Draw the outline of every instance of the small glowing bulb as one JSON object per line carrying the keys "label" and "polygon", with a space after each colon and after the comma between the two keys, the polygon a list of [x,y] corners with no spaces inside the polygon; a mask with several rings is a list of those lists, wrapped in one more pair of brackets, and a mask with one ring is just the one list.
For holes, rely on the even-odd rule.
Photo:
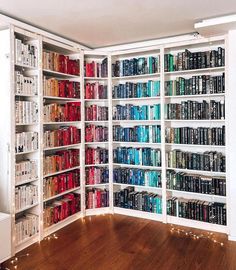
{"label": "small glowing bulb", "polygon": [[198,239],[199,239],[199,236],[195,237]]}
{"label": "small glowing bulb", "polygon": [[217,242],[214,238],[214,243],[216,243]]}
{"label": "small glowing bulb", "polygon": [[186,233],[186,237],[188,235],[187,231]]}
{"label": "small glowing bulb", "polygon": [[16,266],[15,264],[14,269],[17,269],[17,265]]}
{"label": "small glowing bulb", "polygon": [[224,246],[224,243],[221,242],[220,245],[223,246]]}
{"label": "small glowing bulb", "polygon": [[18,258],[16,256],[15,261],[18,261]]}

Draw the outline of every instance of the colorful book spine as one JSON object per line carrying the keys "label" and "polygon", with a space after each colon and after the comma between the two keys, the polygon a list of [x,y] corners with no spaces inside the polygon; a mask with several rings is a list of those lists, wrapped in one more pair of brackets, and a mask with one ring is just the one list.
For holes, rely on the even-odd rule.
{"label": "colorful book spine", "polygon": [[21,153],[38,150],[38,132],[23,132],[19,133],[16,133],[15,138],[15,152],[17,153]]}
{"label": "colorful book spine", "polygon": [[109,59],[105,58],[100,62],[96,61],[90,61],[90,62],[86,60],[84,63],[84,71],[85,77],[107,77],[108,75],[108,60]]}
{"label": "colorful book spine", "polygon": [[26,161],[21,161],[16,163],[15,168],[15,180],[16,184],[26,181],[35,180],[38,178],[38,168],[37,161],[35,160],[24,160]]}
{"label": "colorful book spine", "polygon": [[104,85],[98,82],[93,82],[95,83],[86,83],[85,86],[85,99],[106,99],[108,98],[107,85]]}
{"label": "colorful book spine", "polygon": [[87,106],[85,109],[85,117],[86,121],[108,121],[108,107],[106,106],[99,106],[94,104],[94,105]]}
{"label": "colorful book spine", "polygon": [[37,86],[37,77],[35,76],[30,76],[32,77],[26,76],[22,73],[24,72],[18,71],[16,71],[15,74],[15,86],[16,84],[15,90],[15,94],[18,95],[37,95],[38,91]]}
{"label": "colorful book spine", "polygon": [[122,147],[117,147],[117,148],[113,150],[113,157],[114,163],[127,164],[134,165],[151,166],[160,167],[161,165],[161,149],[143,148]]}
{"label": "colorful book spine", "polygon": [[21,39],[16,38],[15,41],[15,62],[17,65],[21,65],[29,67],[35,67],[35,69],[38,65],[38,51],[37,47],[33,45],[21,40]]}
{"label": "colorful book spine", "polygon": [[15,101],[15,118],[16,124],[33,124],[38,122],[38,105],[36,102],[30,101]]}
{"label": "colorful book spine", "polygon": [[107,142],[108,140],[108,127],[102,126],[90,125],[86,125],[85,130],[85,142]]}
{"label": "colorful book spine", "polygon": [[109,191],[105,189],[103,190],[104,189],[92,188],[94,189],[89,188],[87,189],[86,190],[86,209],[93,209],[97,208],[108,207],[109,205]]}
{"label": "colorful book spine", "polygon": [[94,167],[90,167],[85,169],[85,181],[86,185],[90,185],[99,184],[109,183],[109,169],[105,167],[106,168]]}
{"label": "colorful book spine", "polygon": [[15,207],[16,211],[18,211],[32,205],[36,204],[38,201],[38,186],[36,185],[29,184],[27,185],[23,185],[15,188]]}
{"label": "colorful book spine", "polygon": [[93,148],[87,147],[85,150],[85,163],[86,165],[107,164],[108,162],[108,149],[97,147],[98,148]]}

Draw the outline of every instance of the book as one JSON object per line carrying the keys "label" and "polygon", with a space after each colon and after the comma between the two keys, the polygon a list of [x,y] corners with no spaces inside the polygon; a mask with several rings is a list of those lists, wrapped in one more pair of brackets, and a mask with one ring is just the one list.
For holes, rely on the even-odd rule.
{"label": "book", "polygon": [[118,104],[112,108],[113,112],[113,120],[160,120],[160,113],[161,115],[160,108],[160,104],[148,105],[143,105],[137,106],[132,104],[120,105]]}
{"label": "book", "polygon": [[38,122],[38,113],[39,115],[38,107],[38,103],[37,103],[33,101],[15,101],[15,118],[16,124],[33,124]]}
{"label": "book", "polygon": [[109,169],[106,167],[90,167],[85,169],[85,181],[86,185],[90,185],[99,184],[109,183]]}
{"label": "book", "polygon": [[60,97],[65,98],[74,98],[79,99],[80,97],[80,83],[75,81],[64,80],[60,80],[56,78],[48,78],[45,76],[44,75],[43,82],[43,92],[44,96]]}
{"label": "book", "polygon": [[186,152],[179,150],[171,150],[173,151],[166,152],[166,163],[168,167],[173,168],[188,169],[195,170],[208,171],[221,172],[225,172],[226,160],[225,156],[222,153],[214,151],[207,151],[203,153]]}
{"label": "book", "polygon": [[62,127],[57,128],[59,129],[53,130],[45,130],[43,136],[44,148],[48,148],[55,147],[64,146],[68,145],[77,144],[81,142],[81,130],[76,127],[72,126],[66,126]]}
{"label": "book", "polygon": [[113,128],[113,141],[126,142],[136,142],[157,143],[161,143],[161,126],[159,125],[143,125],[131,127],[123,127],[118,125],[114,125]]}
{"label": "book", "polygon": [[127,164],[135,165],[150,166],[160,167],[161,165],[161,150],[159,149],[154,149],[145,147],[145,148],[122,147],[118,147],[113,150],[113,159],[114,163]]}
{"label": "book", "polygon": [[57,175],[50,177],[45,178],[43,182],[43,198],[46,199],[57,195],[66,191],[80,186],[80,170],[76,169],[76,170],[58,175]]}
{"label": "book", "polygon": [[153,213],[160,214],[162,214],[162,199],[160,195],[144,191],[140,192],[136,191],[134,187],[127,187],[127,188],[114,192],[114,206],[117,207],[136,210]]}
{"label": "book", "polygon": [[43,109],[44,117],[44,121],[47,122],[61,122],[80,121],[81,119],[81,103],[79,102],[69,102],[65,104],[63,104],[53,103],[44,105]]}
{"label": "book", "polygon": [[205,194],[215,195],[222,196],[226,196],[226,178],[224,177],[216,177],[200,175],[185,173],[176,172],[172,170],[167,170],[166,175],[167,189],[183,191],[190,192]]}
{"label": "book", "polygon": [[149,74],[159,73],[160,71],[160,55],[156,55],[158,56],[141,57],[114,61],[116,62],[112,64],[112,77],[116,77],[131,76]]}
{"label": "book", "polygon": [[225,127],[224,125],[221,127],[211,127],[213,128],[203,127],[192,128],[190,127],[177,127],[179,128],[166,127],[165,132],[166,143],[181,144],[207,145],[220,145],[224,146],[225,144]]}
{"label": "book", "polygon": [[68,149],[70,150],[65,150],[57,151],[53,154],[47,155],[44,158],[43,163],[44,175],[62,171],[65,170],[76,167],[80,165],[80,150],[78,149]]}
{"label": "book", "polygon": [[30,95],[34,96],[38,94],[37,83],[37,77],[35,76],[25,76],[22,71],[15,71],[15,94],[18,95]]}
{"label": "book", "polygon": [[205,51],[192,52],[186,49],[184,51],[173,54],[169,53],[164,55],[164,70],[165,72],[169,72],[186,70],[201,69],[206,68],[223,67],[225,64],[225,49],[221,47],[217,47],[217,48],[211,50]]}
{"label": "book", "polygon": [[85,152],[85,163],[86,165],[90,165],[95,164],[93,165],[100,164],[107,164],[108,162],[108,149],[104,148],[97,147],[97,148],[86,147]]}
{"label": "book", "polygon": [[156,97],[160,96],[160,81],[157,81],[149,80],[146,82],[139,82],[135,83],[131,82],[121,83],[117,85],[114,85],[112,89],[112,95],[113,99],[128,98],[135,98],[152,97]]}
{"label": "book", "polygon": [[95,105],[86,106],[85,109],[85,120],[88,121],[108,121],[108,107],[106,106],[100,106],[93,104]]}
{"label": "book", "polygon": [[93,209],[97,208],[108,207],[109,205],[109,191],[105,189],[92,188],[88,188],[87,190],[86,188],[86,209]]}
{"label": "book", "polygon": [[[168,198],[167,201],[167,214],[173,216],[178,216],[178,217],[206,222],[214,224],[223,225],[227,225],[227,217],[226,204],[222,203],[214,202],[210,202],[198,200],[187,200],[187,199],[172,197],[174,198]],[[177,212],[177,208],[178,206],[178,210]]]}
{"label": "book", "polygon": [[25,184],[27,185],[22,185],[15,188],[15,210],[18,211],[32,205],[36,204],[38,201],[38,187],[37,185],[29,184]]}
{"label": "book", "polygon": [[153,187],[157,187],[161,188],[162,187],[161,180],[161,171],[153,170],[148,170],[132,168],[114,168],[113,171],[113,182],[115,183],[126,184],[142,186]]}
{"label": "book", "polygon": [[50,51],[45,51],[47,50],[43,51],[43,69],[50,70],[62,73],[79,76],[80,74],[80,60],[78,59],[70,59],[70,57],[65,55]]}
{"label": "book", "polygon": [[108,90],[107,85],[102,84],[98,82],[87,82],[85,85],[85,99],[107,99],[108,97]]}
{"label": "book", "polygon": [[108,127],[104,126],[88,125],[86,125],[85,128],[85,142],[108,142]]}
{"label": "book", "polygon": [[205,75],[193,76],[190,78],[177,77],[175,80],[171,80],[165,81],[165,95],[167,96],[184,95],[197,95],[216,94],[225,93],[225,73],[222,73],[222,75],[213,76],[209,75]]}
{"label": "book", "polygon": [[15,163],[15,180],[16,184],[26,181],[35,180],[37,180],[38,176],[38,164],[36,160],[23,160]]}
{"label": "book", "polygon": [[104,78],[108,76],[108,60],[109,59],[105,58],[100,62],[96,61],[92,60],[93,61],[85,60],[84,63],[84,76],[87,77],[100,77]]}
{"label": "book", "polygon": [[34,67],[35,69],[38,65],[38,48],[35,46],[24,40],[18,39],[20,38],[15,38],[15,62],[17,65],[21,65],[29,67]]}
{"label": "book", "polygon": [[15,136],[15,153],[21,153],[38,150],[38,132],[31,131],[33,132],[26,132],[16,133]]}

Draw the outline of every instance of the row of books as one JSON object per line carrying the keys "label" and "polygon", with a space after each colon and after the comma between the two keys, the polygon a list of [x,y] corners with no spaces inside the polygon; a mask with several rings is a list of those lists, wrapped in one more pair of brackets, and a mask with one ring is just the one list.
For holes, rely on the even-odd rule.
{"label": "row of books", "polygon": [[142,186],[153,187],[160,187],[162,186],[161,181],[161,172],[156,170],[148,170],[132,168],[114,168],[113,171],[113,179],[114,183],[126,184]]}
{"label": "row of books", "polygon": [[122,60],[118,60],[113,63],[112,66],[112,76],[115,77],[131,76],[138,75],[148,74],[159,73],[160,71],[160,57],[158,54],[157,56],[153,56],[136,58]]}
{"label": "row of books", "polygon": [[118,125],[114,125],[113,128],[113,141],[128,142],[136,142],[157,143],[161,143],[161,126],[157,125],[143,125],[131,127],[123,127]]}
{"label": "row of books", "polygon": [[88,125],[86,125],[85,130],[85,142],[107,142],[108,140],[108,127],[104,126]]}
{"label": "row of books", "polygon": [[48,130],[44,131],[43,138],[44,146],[45,148],[56,147],[74,144],[77,144],[81,142],[81,130],[73,126],[66,126],[64,127],[59,127],[58,129],[54,130]]}
{"label": "row of books", "polygon": [[106,106],[100,106],[93,104],[95,105],[86,106],[85,109],[85,120],[88,121],[107,121],[108,119],[108,107]]}
{"label": "row of books", "polygon": [[16,211],[18,211],[27,207],[35,204],[38,202],[38,186],[36,185],[29,184],[27,185],[23,185],[15,188],[15,207]]}
{"label": "row of books", "polygon": [[47,122],[57,122],[76,121],[80,121],[81,119],[81,103],[79,102],[69,102],[65,104],[63,104],[53,103],[45,105],[44,105],[43,109],[44,117],[44,121]]}
{"label": "row of books", "polygon": [[207,145],[225,145],[225,126],[221,126],[223,127],[215,127],[211,128],[203,127],[194,128],[188,127],[180,127],[178,128],[166,127],[165,131],[166,131],[165,137],[166,139],[166,143],[183,144]]}
{"label": "row of books", "polygon": [[68,57],[70,56],[66,56],[55,52],[47,51],[43,51],[43,69],[45,69],[63,73],[68,74],[75,75],[79,75],[80,73],[80,61],[78,60],[73,60]]}
{"label": "row of books", "polygon": [[84,76],[87,77],[103,77],[103,78],[108,76],[108,60],[109,59],[105,58],[100,62],[90,61],[92,62],[90,62],[86,60],[84,62]]}
{"label": "row of books", "polygon": [[165,72],[177,71],[186,70],[199,69],[206,68],[221,67],[225,65],[225,51],[222,47],[218,47],[218,48],[212,50],[199,52],[192,52],[186,49],[182,52],[178,52],[178,53],[174,55],[169,53],[164,55],[164,68]]}
{"label": "row of books", "polygon": [[160,108],[160,104],[148,105],[144,105],[138,106],[131,104],[127,104],[125,105],[119,105],[113,106],[113,120],[160,120],[160,113],[161,115]]}
{"label": "row of books", "polygon": [[43,92],[44,96],[62,97],[65,98],[75,98],[79,99],[80,97],[80,83],[78,82],[66,80],[61,80],[54,78],[48,78],[45,76],[44,75],[43,82]]}
{"label": "row of books", "polygon": [[80,150],[78,149],[70,149],[68,150],[58,151],[53,154],[44,157],[43,166],[44,172],[44,176],[45,175],[53,173],[58,172],[79,166],[80,164]]}
{"label": "row of books", "polygon": [[15,94],[18,95],[37,95],[38,91],[37,90],[37,77],[35,76],[30,76],[32,77],[26,76],[22,73],[24,72],[18,71],[16,71],[15,74]]}
{"label": "row of books", "polygon": [[37,67],[38,65],[38,48],[35,46],[31,44],[28,44],[20,39],[16,38],[15,39],[15,61],[17,65],[22,65],[30,67]]}
{"label": "row of books", "polygon": [[[226,225],[227,223],[226,210],[226,205],[222,203],[210,202],[203,201],[197,200],[185,200],[187,199],[173,197],[167,200],[167,214],[173,216],[177,216],[183,218],[201,221],[216,224],[222,225]],[[178,206],[178,210],[177,212],[177,208]]]}
{"label": "row of books", "polygon": [[37,161],[35,160],[22,160],[24,161],[17,162],[15,166],[15,180],[16,184],[26,181],[35,180],[38,178],[38,168]]}
{"label": "row of books", "polygon": [[44,228],[50,227],[51,225],[55,224],[80,211],[81,209],[81,202],[80,204],[81,199],[80,194],[74,193],[69,193],[60,198],[45,204],[44,212],[43,217],[44,224]]}
{"label": "row of books", "polygon": [[66,191],[80,186],[80,170],[73,170],[73,171],[54,176],[50,177],[44,179],[43,186],[43,195],[44,199],[48,199],[49,198],[57,195]]}
{"label": "row of books", "polygon": [[87,189],[86,190],[86,209],[92,209],[97,208],[108,207],[109,205],[109,191],[105,189],[98,189],[92,188],[94,189],[89,188]]}
{"label": "row of books", "polygon": [[145,191],[139,192],[135,191],[135,187],[128,187],[124,189],[116,192],[114,192],[114,206],[124,208],[154,213],[159,214],[163,213],[162,212],[162,199],[160,195],[152,193],[149,193]]}
{"label": "row of books", "polygon": [[201,102],[193,101],[189,100],[187,101],[183,101],[180,103],[170,103],[165,105],[165,117],[166,119],[189,120],[206,120],[211,119],[215,120],[217,119],[224,120],[225,118],[225,103],[223,100],[221,101],[210,100],[210,102],[208,102],[204,100]]}
{"label": "row of books", "polygon": [[196,170],[206,171],[225,172],[226,165],[226,161],[225,156],[221,153],[213,151],[206,152],[202,153],[198,153],[186,152],[179,150],[172,150],[174,151],[167,152],[166,155],[166,163],[168,167],[173,168],[187,169]]}
{"label": "row of books", "polygon": [[150,166],[160,167],[161,165],[161,150],[159,149],[145,148],[122,147],[117,147],[117,148],[113,150],[113,159],[114,163],[127,164],[135,165]]}
{"label": "row of books", "polygon": [[160,96],[160,81],[155,81],[149,80],[146,82],[139,82],[135,83],[131,82],[127,82],[122,84],[115,85],[112,90],[112,96],[114,99],[123,98],[134,98],[151,97],[155,97]]}
{"label": "row of books", "polygon": [[177,77],[175,80],[165,81],[165,95],[167,96],[184,95],[192,95],[213,94],[224,93],[225,91],[225,75],[224,73],[221,75],[215,76],[207,75],[193,76],[190,78]]}
{"label": "row of books", "polygon": [[107,164],[108,162],[108,149],[97,147],[98,148],[93,148],[87,147],[85,150],[85,163],[86,165],[90,165],[95,164],[93,165],[100,164]]}
{"label": "row of books", "polygon": [[33,132],[26,132],[16,133],[15,138],[15,152],[17,153],[21,153],[25,152],[38,150],[38,132],[31,131]]}
{"label": "row of books", "polygon": [[38,121],[38,113],[39,113],[38,109],[38,105],[36,102],[32,101],[15,101],[15,118],[16,124],[30,124],[37,123]]}
{"label": "row of books", "polygon": [[108,97],[108,92],[107,85],[100,84],[99,82],[96,82],[92,83],[86,83],[85,86],[85,99],[107,99]]}
{"label": "row of books", "polygon": [[190,192],[206,194],[224,196],[226,196],[226,181],[225,177],[215,177],[200,175],[194,175],[185,173],[177,172],[171,170],[167,170],[166,174],[167,184],[167,189],[183,191]]}
{"label": "row of books", "polygon": [[19,244],[25,240],[35,235],[39,232],[39,218],[37,215],[30,213],[26,213],[17,219],[15,225],[16,241],[16,245]]}
{"label": "row of books", "polygon": [[85,169],[85,181],[86,185],[90,185],[99,184],[109,183],[109,169],[106,167],[90,167]]}

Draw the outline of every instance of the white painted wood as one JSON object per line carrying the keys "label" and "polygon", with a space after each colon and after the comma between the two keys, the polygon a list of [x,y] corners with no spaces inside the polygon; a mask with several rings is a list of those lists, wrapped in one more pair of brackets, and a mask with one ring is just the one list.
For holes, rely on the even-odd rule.
{"label": "white painted wood", "polygon": [[0,213],[0,248],[1,246],[0,253],[0,264],[11,257],[11,216],[8,214]]}

